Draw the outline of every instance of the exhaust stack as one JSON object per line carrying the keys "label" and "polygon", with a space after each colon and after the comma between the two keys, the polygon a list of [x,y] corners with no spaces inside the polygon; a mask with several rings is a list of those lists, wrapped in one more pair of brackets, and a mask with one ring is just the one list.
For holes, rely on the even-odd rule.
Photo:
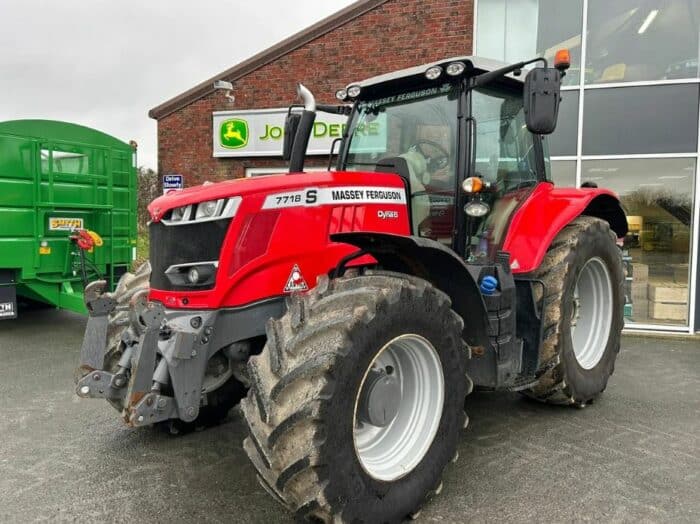
{"label": "exhaust stack", "polygon": [[306,153],[316,114],[316,103],[315,98],[309,89],[300,83],[297,86],[297,94],[304,104],[304,109],[301,114],[301,117],[295,135],[293,142],[290,158],[289,173],[303,171]]}

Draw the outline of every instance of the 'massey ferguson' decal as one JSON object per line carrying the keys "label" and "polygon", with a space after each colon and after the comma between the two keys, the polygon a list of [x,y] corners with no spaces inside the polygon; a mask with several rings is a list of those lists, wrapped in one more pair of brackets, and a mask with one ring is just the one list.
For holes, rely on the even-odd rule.
{"label": "'massey ferguson' decal", "polygon": [[301,190],[274,194],[267,196],[261,209],[272,209],[292,207],[309,207],[330,204],[406,204],[406,197],[404,189],[388,187],[360,186],[345,186],[330,188],[309,188]]}

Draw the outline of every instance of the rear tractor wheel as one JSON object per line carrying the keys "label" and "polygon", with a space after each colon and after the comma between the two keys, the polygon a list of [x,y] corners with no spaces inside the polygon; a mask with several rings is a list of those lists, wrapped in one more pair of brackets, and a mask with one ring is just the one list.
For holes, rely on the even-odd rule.
{"label": "rear tractor wheel", "polygon": [[421,279],[396,273],[369,271],[364,274],[334,279],[321,278],[317,287],[306,295],[290,297],[286,315],[267,324],[267,344],[261,354],[249,359],[250,392],[241,404],[250,432],[243,446],[258,471],[261,484],[271,495],[294,512],[299,520],[353,522],[398,522],[419,511],[426,498],[440,491],[443,468],[455,455],[459,435],[467,420],[463,408],[469,382],[465,372],[467,353],[461,339],[462,319],[453,311],[448,297]]}
{"label": "rear tractor wheel", "polygon": [[596,218],[583,216],[576,219],[562,230],[552,243],[535,277],[542,279],[545,285],[543,310],[544,334],[540,349],[541,375],[537,385],[524,393],[528,396],[544,402],[582,407],[591,402],[605,389],[609,378],[613,374],[615,360],[619,351],[621,331],[623,327],[624,275],[620,250],[616,244],[616,239],[607,222]]}

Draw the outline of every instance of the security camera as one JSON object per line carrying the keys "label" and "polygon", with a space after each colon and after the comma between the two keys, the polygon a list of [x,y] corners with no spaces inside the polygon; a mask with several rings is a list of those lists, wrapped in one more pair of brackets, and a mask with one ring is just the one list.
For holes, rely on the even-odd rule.
{"label": "security camera", "polygon": [[225,97],[230,100],[231,104],[235,101],[235,97],[231,93],[233,86],[231,82],[223,80],[216,80],[213,84],[214,89],[221,90],[225,90]]}
{"label": "security camera", "polygon": [[214,89],[218,89],[227,90],[229,91],[233,89],[233,84],[230,82],[223,80],[216,80],[213,85]]}

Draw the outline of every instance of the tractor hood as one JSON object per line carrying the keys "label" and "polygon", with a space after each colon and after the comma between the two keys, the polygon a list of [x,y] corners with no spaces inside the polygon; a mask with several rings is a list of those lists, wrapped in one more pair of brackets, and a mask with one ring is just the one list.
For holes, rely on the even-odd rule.
{"label": "tractor hood", "polygon": [[296,173],[281,175],[272,175],[230,180],[218,183],[203,184],[157,198],[148,207],[152,221],[159,222],[167,212],[173,209],[208,201],[239,196],[244,198],[249,195],[272,194],[318,187],[367,186],[382,186],[400,189],[404,189],[403,181],[398,175],[372,172],[368,173],[340,171]]}

